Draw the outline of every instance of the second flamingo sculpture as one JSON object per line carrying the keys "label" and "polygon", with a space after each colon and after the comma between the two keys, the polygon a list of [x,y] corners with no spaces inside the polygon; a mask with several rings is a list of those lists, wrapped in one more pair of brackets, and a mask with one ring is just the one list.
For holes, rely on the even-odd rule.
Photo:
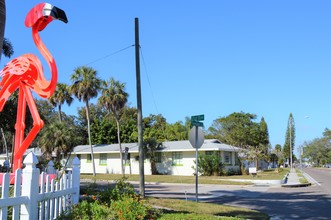
{"label": "second flamingo sculpture", "polygon": [[[1,70],[0,75],[3,79],[0,83],[0,112],[2,111],[6,102],[12,93],[18,89],[19,90],[18,101],[17,115],[15,127],[15,139],[13,157],[13,167],[12,171],[14,174],[16,170],[22,167],[22,161],[23,155],[43,126],[43,122],[40,117],[34,100],[32,94],[32,90],[42,98],[49,98],[54,92],[56,88],[58,75],[57,71],[57,67],[54,59],[40,38],[39,32],[43,30],[48,24],[54,20],[60,20],[67,23],[67,18],[64,11],[47,3],[40,3],[30,10],[26,17],[25,22],[26,27],[32,28],[32,36],[35,44],[47,62],[50,68],[52,77],[50,81],[46,80],[40,60],[34,54],[25,54],[11,61]],[[28,104],[33,120],[33,127],[25,136],[25,124],[26,108]]]}

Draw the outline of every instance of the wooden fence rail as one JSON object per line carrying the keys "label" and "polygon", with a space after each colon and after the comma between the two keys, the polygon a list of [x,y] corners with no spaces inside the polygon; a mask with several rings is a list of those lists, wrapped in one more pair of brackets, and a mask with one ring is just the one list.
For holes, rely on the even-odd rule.
{"label": "wooden fence rail", "polygon": [[[4,220],[8,220],[8,211],[12,206],[12,219],[19,220],[17,219],[26,220],[24,219],[34,220],[38,219],[42,220],[55,219],[62,213],[70,209],[72,205],[77,204],[79,200],[80,180],[80,161],[76,156],[72,163],[72,171],[57,178],[54,173],[53,162],[48,163],[47,173],[43,172],[40,174],[39,170],[36,166],[38,159],[32,151],[26,157],[23,162],[26,167],[22,170],[18,169],[14,175],[7,173],[2,176],[2,184],[1,188],[2,192],[0,202],[0,219]],[[15,181],[13,187],[10,187],[10,179],[15,177]],[[10,189],[15,191],[10,193]]]}

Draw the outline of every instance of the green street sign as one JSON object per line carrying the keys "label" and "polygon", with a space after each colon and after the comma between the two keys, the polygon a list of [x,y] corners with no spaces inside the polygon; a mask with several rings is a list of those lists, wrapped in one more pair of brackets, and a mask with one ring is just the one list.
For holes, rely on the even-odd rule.
{"label": "green street sign", "polygon": [[203,127],[203,123],[199,121],[203,121],[204,119],[204,115],[197,115],[195,116],[191,116],[191,126],[194,126]]}
{"label": "green street sign", "polygon": [[201,122],[195,121],[191,121],[191,125],[194,126],[203,127],[203,123]]}
{"label": "green street sign", "polygon": [[198,121],[196,122],[200,121],[203,121],[204,119],[204,115],[197,115],[195,116],[191,116],[191,121]]}

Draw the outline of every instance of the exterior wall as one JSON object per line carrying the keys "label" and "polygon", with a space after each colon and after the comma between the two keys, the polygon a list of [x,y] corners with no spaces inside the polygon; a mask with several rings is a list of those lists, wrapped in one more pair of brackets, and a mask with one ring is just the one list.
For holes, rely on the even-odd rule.
{"label": "exterior wall", "polygon": [[[182,156],[180,164],[173,165],[173,152],[162,152],[162,163],[156,163],[156,168],[160,174],[171,175],[177,175],[190,176],[194,175],[195,171],[194,166],[195,168],[195,151],[186,152],[182,152],[178,151],[177,153],[181,153]],[[118,153],[107,153],[107,164],[105,165],[100,164],[100,153],[94,153],[96,173],[109,174],[121,174],[120,157]],[[139,162],[137,159],[139,153],[130,153],[130,157],[129,161],[124,166],[126,174],[139,174]],[[87,154],[82,154],[80,158],[81,160],[81,173],[93,173],[92,162],[87,162]],[[231,164],[225,164],[225,169],[239,170],[239,166],[235,162],[236,157],[235,156],[236,152],[230,152],[231,158]],[[150,161],[146,158],[144,165],[144,173],[147,175],[151,175],[151,166]],[[221,153],[221,158],[224,163],[225,157],[223,151]],[[202,151],[198,154],[205,154]]]}
{"label": "exterior wall", "polygon": [[[111,153],[107,153],[107,162],[104,166],[104,164],[100,164],[100,154],[95,152],[94,156],[96,173],[105,174],[121,174],[121,169],[120,156],[119,154]],[[130,160],[124,166],[125,174],[139,174],[139,161],[135,159],[137,155],[138,157],[138,153],[130,153]],[[79,157],[81,157],[81,173],[93,173],[93,166],[92,162],[87,162],[87,161],[88,154],[83,154]],[[150,175],[151,173],[150,164],[149,160],[145,160],[144,167],[144,171],[146,175]]]}
{"label": "exterior wall", "polygon": [[188,176],[193,175],[195,171],[191,166],[195,166],[194,159],[195,161],[195,152],[181,152],[182,154],[182,163],[177,165],[173,165],[173,152],[166,152],[162,157],[162,163],[157,163],[157,169],[159,173],[170,175],[183,175]]}
{"label": "exterior wall", "polygon": [[[139,154],[137,153],[130,153],[130,163],[127,163],[129,164],[125,166],[125,173],[128,174],[139,174],[139,162],[138,158]],[[145,175],[151,175],[151,168],[149,160],[146,159],[144,163],[144,171]]]}
{"label": "exterior wall", "polygon": [[[108,153],[107,156],[107,161],[106,165],[100,164],[100,154],[95,152],[94,157],[95,167],[96,173],[111,174],[120,174],[121,172],[120,159],[119,154],[112,154]],[[88,155],[90,154],[82,154],[81,157],[81,173],[93,173],[93,165],[91,160],[91,162],[87,161]]]}

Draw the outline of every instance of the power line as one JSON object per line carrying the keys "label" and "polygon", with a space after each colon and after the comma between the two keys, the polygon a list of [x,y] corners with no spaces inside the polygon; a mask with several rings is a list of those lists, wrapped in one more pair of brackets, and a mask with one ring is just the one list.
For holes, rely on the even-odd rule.
{"label": "power line", "polygon": [[[152,97],[155,108],[156,109],[156,113],[159,114],[159,113],[155,99],[152,87],[150,82],[148,73],[144,57],[142,51],[141,46],[140,48],[140,52],[142,60],[146,75],[149,87],[150,87]],[[162,129],[163,134],[166,139],[167,141],[168,139],[167,135],[165,131],[165,127],[162,125],[161,129]]]}
{"label": "power line", "polygon": [[96,62],[98,62],[114,55],[130,48],[134,46],[135,45],[132,45],[128,46],[117,51],[111,53],[103,57],[97,59],[93,61],[86,64],[85,65],[87,66]]}
{"label": "power line", "polygon": [[157,113],[159,114],[159,113],[156,103],[152,87],[151,88],[151,84],[150,82],[148,73],[144,57],[142,52],[142,48],[140,46],[140,51],[142,59],[143,64],[147,78],[148,83],[151,91],[153,102]]}

